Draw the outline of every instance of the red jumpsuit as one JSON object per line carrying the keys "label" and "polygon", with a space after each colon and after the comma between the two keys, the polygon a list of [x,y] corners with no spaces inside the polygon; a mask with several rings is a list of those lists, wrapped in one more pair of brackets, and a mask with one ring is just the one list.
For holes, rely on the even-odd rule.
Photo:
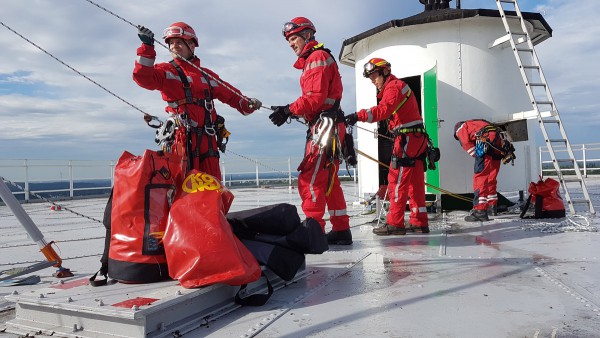
{"label": "red jumpsuit", "polygon": [[[410,214],[409,223],[414,226],[428,226],[428,219],[425,201],[424,166],[422,157],[427,149],[427,137],[424,132],[423,121],[420,115],[417,102],[409,86],[401,80],[390,74],[386,80],[381,91],[377,95],[378,105],[369,109],[363,109],[357,112],[358,120],[364,122],[376,122],[389,119],[388,126],[389,130],[400,136],[395,137],[392,155],[392,161],[388,175],[388,195],[390,202],[390,207],[386,222],[391,226],[404,228],[404,214],[407,201],[409,197]],[[411,131],[411,128],[420,128],[421,131]],[[397,160],[397,166],[393,164],[395,156]]]}
{"label": "red jumpsuit", "polygon": [[[215,133],[210,128],[205,128],[206,114],[210,109],[210,124],[215,122],[217,113],[211,101],[203,101],[209,95],[232,107],[244,115],[248,115],[254,111],[248,107],[249,100],[243,98],[240,91],[226,82],[222,81],[216,73],[204,67],[200,68],[211,76],[206,76],[196,67],[200,67],[200,61],[196,56],[190,61],[195,67],[185,61],[178,59],[174,60],[184,72],[191,87],[191,92],[195,103],[188,103],[182,102],[186,97],[181,77],[175,67],[169,63],[161,63],[155,64],[156,53],[153,46],[143,44],[137,50],[137,57],[133,73],[133,79],[139,86],[151,90],[160,90],[163,100],[169,102],[165,110],[172,114],[181,114],[186,113],[192,126],[188,132],[192,139],[188,146],[184,130],[180,128],[180,133],[176,134],[175,143],[173,147],[174,151],[187,158],[191,163],[188,167],[200,170],[221,179],[221,174]],[[218,79],[221,83],[214,80],[214,78]]]}
{"label": "red jumpsuit", "polygon": [[[329,158],[327,153],[319,150],[319,146],[307,139],[304,158],[299,167],[298,188],[302,203],[302,209],[306,217],[311,217],[318,221],[325,231],[325,222],[323,218],[326,205],[329,213],[333,231],[349,230],[349,218],[347,214],[346,203],[338,176],[338,172],[340,161],[336,158]],[[333,108],[335,103],[341,101],[343,88],[337,64],[333,56],[322,48],[323,47],[315,41],[308,42],[293,67],[303,70],[300,80],[302,95],[289,106],[293,115],[301,117],[310,123],[309,138],[313,133],[314,125],[323,111]],[[342,142],[345,135],[345,126],[342,118],[336,125],[340,141]]]}
{"label": "red jumpsuit", "polygon": [[[489,206],[494,206],[498,204],[497,187],[497,176],[499,172],[501,160],[502,156],[500,152],[489,147],[483,157],[475,157],[475,147],[477,138],[476,134],[491,123],[484,120],[467,120],[454,132],[464,150],[475,158],[473,182],[473,189],[474,193],[473,210],[487,210]],[[495,131],[489,131],[485,136],[496,146],[500,147],[500,140]]]}

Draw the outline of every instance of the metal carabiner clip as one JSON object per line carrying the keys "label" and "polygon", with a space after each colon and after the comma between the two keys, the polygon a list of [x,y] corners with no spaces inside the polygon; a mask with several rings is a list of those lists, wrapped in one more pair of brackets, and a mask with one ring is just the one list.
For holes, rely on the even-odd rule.
{"label": "metal carabiner clip", "polygon": [[[156,116],[151,115],[146,113],[144,113],[144,120],[147,124],[148,126],[156,129],[160,128],[163,124],[163,122]],[[153,123],[153,121],[158,121],[155,123]]]}
{"label": "metal carabiner clip", "polygon": [[205,100],[205,108],[208,113],[212,112],[214,109],[214,104],[212,100]]}
{"label": "metal carabiner clip", "polygon": [[214,136],[216,133],[214,126],[215,125],[211,125],[207,126],[205,124],[205,131],[207,135]]}

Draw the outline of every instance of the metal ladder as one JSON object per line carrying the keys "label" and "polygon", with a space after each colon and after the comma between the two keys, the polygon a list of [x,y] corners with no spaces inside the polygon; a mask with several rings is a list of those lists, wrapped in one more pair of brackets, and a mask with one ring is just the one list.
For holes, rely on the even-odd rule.
{"label": "metal ladder", "polygon": [[[595,213],[586,185],[568,139],[552,96],[540,64],[520,9],[516,0],[495,0],[507,34],[505,37],[510,43],[531,102],[560,183],[563,189],[566,201],[571,214],[576,214],[574,206],[578,204],[586,204],[591,215]],[[569,188],[568,183],[578,183],[583,192],[583,198],[573,199]],[[555,147],[566,147],[567,158],[557,158]],[[508,21],[518,21],[520,29],[513,31]],[[562,173],[566,170],[574,170],[576,175],[566,176]],[[503,6],[508,3],[507,7],[513,6],[512,11],[507,14]],[[540,107],[548,108],[542,111]]]}

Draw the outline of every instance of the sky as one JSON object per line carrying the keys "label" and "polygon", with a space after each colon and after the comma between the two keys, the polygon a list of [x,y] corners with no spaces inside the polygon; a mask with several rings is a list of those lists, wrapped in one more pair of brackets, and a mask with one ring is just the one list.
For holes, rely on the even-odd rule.
{"label": "sky", "polygon": [[[144,123],[140,110],[163,118],[167,117],[159,92],[146,90],[136,85],[131,78],[137,49],[140,44],[134,24],[151,28],[159,40],[164,29],[175,21],[183,21],[195,28],[200,46],[195,50],[203,65],[250,97],[256,97],[266,106],[289,104],[300,95],[299,79],[300,71],[292,67],[296,57],[281,34],[282,24],[297,16],[307,16],[317,27],[316,38],[338,56],[343,41],[391,20],[401,19],[423,12],[423,5],[417,0],[312,0],[296,1],[258,0],[254,1],[220,0],[125,1],[117,0],[2,0],[0,36],[0,159],[117,160],[124,150],[139,155],[146,149],[155,149],[154,130]],[[553,30],[553,36],[535,47],[571,143],[575,144],[598,142],[597,131],[600,126],[600,82],[600,68],[595,64],[600,58],[600,26],[597,22],[600,0],[520,0],[521,11],[541,12]],[[277,128],[268,120],[269,110],[263,109],[245,117],[233,109],[217,101],[216,107],[219,114],[225,117],[227,129],[232,133],[227,149],[251,158],[302,156],[306,127],[296,122]],[[354,69],[340,64],[344,90],[342,108],[347,114],[356,111]],[[461,8],[496,8],[493,0],[461,0]],[[157,63],[170,61],[169,51],[157,44]],[[5,27],[9,27],[54,56],[59,62]],[[69,66],[101,86],[91,82],[65,65]]]}

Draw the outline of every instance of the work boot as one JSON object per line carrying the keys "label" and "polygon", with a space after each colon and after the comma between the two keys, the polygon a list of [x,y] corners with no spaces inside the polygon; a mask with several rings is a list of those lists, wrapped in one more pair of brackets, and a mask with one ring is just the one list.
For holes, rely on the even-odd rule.
{"label": "work boot", "polygon": [[374,228],[373,231],[374,234],[382,236],[393,235],[406,235],[406,228],[404,227],[397,227],[386,224],[382,225],[382,226]]}
{"label": "work boot", "polygon": [[490,205],[488,208],[487,213],[488,211],[488,215],[495,216],[499,215],[498,214],[498,210],[497,205]]}
{"label": "work boot", "polygon": [[471,210],[470,214],[465,217],[464,220],[468,222],[478,222],[489,221],[487,210]]}
{"label": "work boot", "polygon": [[418,226],[410,224],[409,223],[410,227],[409,229],[413,232],[418,233],[422,233],[427,234],[425,233],[430,233],[429,227],[427,225],[423,226]]}
{"label": "work boot", "polygon": [[336,231],[332,230],[327,233],[327,238],[328,244],[333,245],[351,245],[353,241],[352,240],[352,235],[350,229],[346,229],[348,230]]}

